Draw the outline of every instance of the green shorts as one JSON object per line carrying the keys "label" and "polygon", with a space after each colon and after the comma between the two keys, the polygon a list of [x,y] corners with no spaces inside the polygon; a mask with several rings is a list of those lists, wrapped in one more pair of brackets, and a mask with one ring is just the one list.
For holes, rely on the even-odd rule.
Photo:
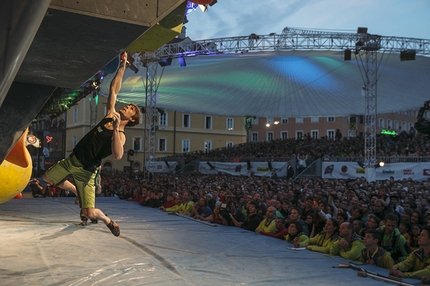
{"label": "green shorts", "polygon": [[60,161],[51,167],[46,171],[45,176],[54,182],[56,186],[60,184],[66,180],[68,176],[72,175],[75,184],[80,198],[81,208],[95,208],[95,181],[97,170],[93,172],[84,169],[83,166],[75,156],[70,156]]}

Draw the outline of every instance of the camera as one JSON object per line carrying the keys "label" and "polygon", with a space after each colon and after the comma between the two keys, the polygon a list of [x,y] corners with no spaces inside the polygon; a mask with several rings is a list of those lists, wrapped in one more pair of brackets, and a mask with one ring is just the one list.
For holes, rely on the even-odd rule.
{"label": "camera", "polygon": [[423,107],[420,108],[418,112],[417,118],[417,122],[414,125],[415,129],[419,132],[423,134],[430,135],[430,121],[426,120],[424,117],[425,110],[426,111],[430,109],[430,100],[424,103]]}
{"label": "camera", "polygon": [[221,203],[220,208],[220,214],[225,218],[230,218],[230,208],[227,203]]}

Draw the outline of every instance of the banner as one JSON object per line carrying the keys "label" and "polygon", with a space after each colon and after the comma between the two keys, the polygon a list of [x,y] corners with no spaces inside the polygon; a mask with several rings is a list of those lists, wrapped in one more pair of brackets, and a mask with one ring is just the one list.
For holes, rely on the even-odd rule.
{"label": "banner", "polygon": [[[393,163],[391,164],[385,164],[385,167],[376,168],[376,180],[389,180],[391,176],[396,180],[399,180],[411,178],[412,180],[421,181],[426,180],[430,178],[430,163]],[[365,170],[359,166],[357,162],[323,162],[322,169],[322,177],[330,179],[351,179],[365,177]]]}
{"label": "banner", "polygon": [[[178,163],[177,161],[154,161],[153,163],[154,169],[154,173],[175,173],[175,170]],[[148,172],[152,172],[151,171],[149,168],[149,164],[147,162],[146,166],[146,170],[148,170]]]}
{"label": "banner", "polygon": [[199,162],[199,172],[202,174],[216,174],[220,172],[225,173],[236,176],[242,175],[243,176],[250,176],[251,172],[256,176],[265,176],[270,177],[276,174],[278,177],[282,177],[286,176],[286,170],[287,162],[270,162],[270,166],[268,162],[251,162],[249,167],[247,162],[236,162],[238,163],[230,162],[212,162]]}

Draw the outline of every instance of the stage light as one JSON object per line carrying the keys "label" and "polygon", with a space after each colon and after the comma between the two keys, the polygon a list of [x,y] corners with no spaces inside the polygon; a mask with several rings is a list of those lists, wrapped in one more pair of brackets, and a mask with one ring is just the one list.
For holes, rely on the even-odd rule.
{"label": "stage light", "polygon": [[274,124],[277,125],[281,122],[278,121],[274,121]]}
{"label": "stage light", "polygon": [[161,67],[170,66],[172,62],[172,58],[169,57],[169,58],[160,59],[158,62]]}
{"label": "stage light", "polygon": [[270,127],[270,123],[268,123],[267,122],[266,127]]}
{"label": "stage light", "polygon": [[384,167],[385,163],[383,161],[379,161],[377,165],[379,166],[377,167]]}
{"label": "stage light", "polygon": [[179,56],[178,61],[181,67],[186,67],[186,62],[185,57],[180,57]]}
{"label": "stage light", "polygon": [[139,70],[134,64],[129,62],[128,60],[126,63],[126,64],[133,72],[137,74],[139,71]]}

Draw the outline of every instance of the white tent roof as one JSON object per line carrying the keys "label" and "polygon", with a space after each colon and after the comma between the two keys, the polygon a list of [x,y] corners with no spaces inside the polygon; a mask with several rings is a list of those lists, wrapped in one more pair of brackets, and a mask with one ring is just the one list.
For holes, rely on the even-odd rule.
{"label": "white tent roof", "polygon": [[[364,71],[359,57],[350,61],[344,61],[342,51],[293,51],[286,52],[263,52],[190,57],[186,58],[187,67],[180,67],[177,61],[173,60],[172,65],[157,70],[157,76],[161,78],[157,93],[157,107],[167,110],[196,113],[236,116],[287,117],[330,116],[339,116],[365,113],[365,99],[362,93]],[[417,57],[415,61],[400,61],[399,54],[386,54],[378,54],[379,63],[377,87],[377,113],[383,113],[420,108],[425,101],[430,99],[430,57]],[[118,99],[125,102],[133,102],[141,106],[145,106],[145,95],[144,82],[146,68],[140,67],[139,73],[135,74],[128,68]],[[104,79],[101,88],[102,93],[107,94],[112,74]]]}

